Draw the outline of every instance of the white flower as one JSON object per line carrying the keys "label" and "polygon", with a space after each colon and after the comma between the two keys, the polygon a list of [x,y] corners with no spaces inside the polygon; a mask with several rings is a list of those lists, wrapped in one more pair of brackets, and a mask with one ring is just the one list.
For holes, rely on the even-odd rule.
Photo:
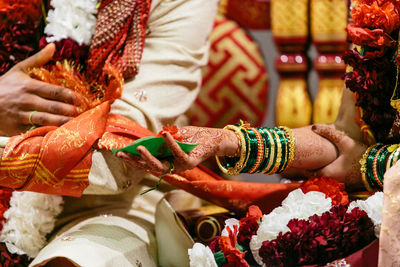
{"label": "white flower", "polygon": [[217,265],[215,261],[214,256],[210,248],[203,245],[203,244],[199,243],[195,243],[192,249],[189,249],[188,252],[190,260],[190,267],[217,267]]}
{"label": "white flower", "polygon": [[229,236],[227,228],[228,226],[232,231],[232,233],[234,229],[234,225],[238,225],[237,226],[239,230],[239,220],[238,220],[234,218],[230,218],[226,220],[225,221],[225,226],[221,233],[221,236]]}
{"label": "white flower", "polygon": [[371,219],[374,224],[375,228],[375,235],[379,238],[380,227],[382,222],[383,195],[384,196],[383,192],[377,192],[372,196],[371,196],[365,200],[361,200],[353,201],[349,204],[348,211],[346,212],[349,212],[356,207],[360,209],[365,211]]}
{"label": "white flower", "polygon": [[50,36],[46,38],[47,42],[51,42],[58,41],[63,39],[70,38],[80,44],[89,45],[90,42],[95,30],[97,9],[96,8],[97,0],[51,0],[51,5],[54,9],[49,10],[47,17],[47,24],[43,32]]}
{"label": "white flower", "polygon": [[297,189],[288,194],[286,199],[282,202],[282,206],[274,209],[270,214],[264,215],[256,235],[253,236],[250,242],[250,248],[256,261],[262,266],[262,260],[258,253],[258,252],[261,247],[263,242],[267,240],[272,240],[276,238],[280,232],[285,233],[290,229],[286,226],[291,219],[306,219],[315,214],[320,215],[325,212],[330,210],[332,206],[330,198],[326,198],[324,193],[314,191],[304,194],[301,189]]}
{"label": "white flower", "polygon": [[0,235],[0,241],[5,242],[8,248],[11,253],[26,254],[30,257],[35,257],[39,251],[46,243],[46,235],[52,231],[55,225],[56,217],[62,210],[62,197],[60,196],[36,193],[32,192],[18,192],[14,191],[10,200],[10,207],[4,214],[6,221]]}

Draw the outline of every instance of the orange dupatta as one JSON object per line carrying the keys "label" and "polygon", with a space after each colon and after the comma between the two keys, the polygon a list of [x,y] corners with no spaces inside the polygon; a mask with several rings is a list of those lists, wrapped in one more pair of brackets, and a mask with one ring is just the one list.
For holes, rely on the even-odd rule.
{"label": "orange dupatta", "polygon": [[[83,191],[89,184],[88,176],[90,170],[92,153],[95,148],[106,150],[123,147],[141,137],[155,135],[151,131],[124,117],[114,114],[109,114],[111,102],[107,101],[83,113],[60,127],[49,126],[37,128],[29,132],[11,138],[4,151],[0,165],[0,186],[21,190],[78,197],[82,195]],[[263,212],[268,212],[279,204],[287,195],[291,191],[298,187],[298,183],[288,184],[252,183],[225,180],[203,167],[199,167],[179,174],[166,175],[164,179],[169,183],[175,186],[216,204],[237,212],[245,212],[248,206],[254,204],[259,205]]]}

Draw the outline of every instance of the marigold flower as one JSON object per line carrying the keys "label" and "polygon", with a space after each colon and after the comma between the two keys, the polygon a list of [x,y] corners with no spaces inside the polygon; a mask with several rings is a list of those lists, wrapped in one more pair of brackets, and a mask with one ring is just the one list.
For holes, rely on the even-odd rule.
{"label": "marigold flower", "polygon": [[304,193],[312,191],[318,191],[324,193],[328,197],[332,199],[332,205],[340,205],[338,204],[347,205],[349,201],[348,195],[345,190],[345,184],[339,182],[334,179],[325,177],[319,178],[312,178],[302,184],[300,187]]}
{"label": "marigold flower", "polygon": [[395,29],[399,27],[400,23],[398,11],[393,3],[389,1],[385,1],[380,4],[375,1],[369,3],[360,3],[355,6],[352,10],[352,18],[355,26],[360,27],[366,27],[376,29],[381,29],[385,32],[389,34]]}

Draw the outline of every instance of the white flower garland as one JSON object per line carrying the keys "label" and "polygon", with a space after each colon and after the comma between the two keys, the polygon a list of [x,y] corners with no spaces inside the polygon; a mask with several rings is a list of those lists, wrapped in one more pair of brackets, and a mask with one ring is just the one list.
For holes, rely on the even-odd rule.
{"label": "white flower garland", "polygon": [[50,4],[55,9],[49,10],[47,18],[48,23],[43,31],[50,37],[46,38],[47,42],[54,42],[69,38],[75,41],[80,45],[89,45],[95,30],[97,9],[96,7],[98,0],[51,0]]}
{"label": "white flower garland", "polygon": [[56,216],[60,214],[62,210],[62,204],[63,200],[61,196],[36,193],[27,191],[23,192],[13,191],[10,203],[10,208],[3,214],[6,220],[0,235],[0,241],[5,242],[10,253],[26,254],[30,257],[35,257],[40,250],[46,243],[46,235],[50,233],[53,229],[56,221]]}
{"label": "white flower garland", "polygon": [[291,192],[290,192],[286,199],[282,202],[282,206],[275,208],[272,212],[267,215],[264,215],[256,235],[253,236],[250,242],[250,248],[254,258],[258,264],[263,265],[262,260],[258,253],[258,252],[261,247],[263,242],[267,240],[272,240],[276,238],[280,232],[285,233],[290,230],[287,226],[288,222],[293,219],[306,219],[315,214],[320,215],[325,212],[330,210],[332,206],[332,201],[330,198],[326,198],[324,193],[314,191],[304,194],[301,189],[297,189]]}
{"label": "white flower garland", "polygon": [[[326,198],[324,193],[314,191],[304,194],[301,189],[296,189],[290,193],[286,199],[282,202],[282,206],[275,208],[269,215],[264,215],[260,224],[257,234],[253,236],[250,245],[251,250],[254,258],[260,266],[265,266],[258,252],[264,241],[268,240],[272,240],[276,238],[280,232],[285,233],[289,230],[287,223],[292,219],[307,219],[311,216],[315,215],[321,215],[325,212],[330,210],[332,206],[330,198]],[[383,195],[382,191],[377,193],[365,200],[354,201],[349,204],[348,211],[349,212],[356,207],[366,212],[374,224],[376,237],[379,237],[379,231],[382,219]],[[196,267],[200,266],[211,267],[216,266],[215,259],[211,261],[210,256],[211,249],[199,243],[195,243],[193,250],[189,249],[190,267]],[[234,225],[239,225],[238,220],[234,219],[226,219],[223,236],[227,234],[227,227],[233,228]]]}
{"label": "white flower garland", "polygon": [[[3,214],[6,220],[0,233],[0,242],[5,242],[6,246],[10,253],[25,254],[32,258],[36,256],[41,249],[46,245],[47,241],[46,237],[54,228],[56,217],[61,213],[63,200],[61,196],[36,193],[34,192],[20,192],[14,191],[10,200],[10,208]],[[47,42],[51,42],[58,41],[69,38],[81,45],[89,45],[95,31],[97,8],[98,0],[51,0],[50,5],[54,8],[48,12],[47,23],[44,32],[50,36],[46,38]]]}
{"label": "white flower garland", "polygon": [[375,228],[375,235],[378,239],[379,237],[380,229],[382,221],[382,215],[383,203],[384,193],[382,192],[377,192],[372,196],[371,196],[365,200],[359,200],[351,202],[348,208],[348,212],[357,207],[361,210],[364,210],[368,215],[374,224]]}
{"label": "white flower garland", "polygon": [[207,247],[200,243],[195,243],[192,249],[189,249],[188,252],[190,260],[190,266],[193,267],[218,267],[213,254],[211,250],[207,245]]}

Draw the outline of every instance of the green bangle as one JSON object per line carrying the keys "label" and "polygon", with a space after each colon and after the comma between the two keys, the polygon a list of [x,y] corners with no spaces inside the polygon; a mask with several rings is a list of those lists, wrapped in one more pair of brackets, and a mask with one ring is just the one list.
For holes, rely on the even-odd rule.
{"label": "green bangle", "polygon": [[284,166],[286,165],[288,158],[288,153],[287,155],[288,149],[288,141],[284,133],[278,128],[276,128],[276,131],[279,137],[279,140],[281,144],[282,150],[281,160],[280,165],[277,170],[276,173],[280,173],[284,170]]}
{"label": "green bangle", "polygon": [[264,153],[263,160],[260,165],[256,171],[258,173],[262,172],[266,167],[269,161],[271,154],[272,151],[271,144],[269,137],[262,127],[258,127],[257,129],[260,133],[263,139],[264,145]]}
{"label": "green bangle", "polygon": [[273,134],[271,132],[269,128],[264,128],[263,131],[268,136],[269,142],[271,145],[271,151],[267,166],[263,170],[262,168],[261,173],[267,174],[271,174],[270,173],[275,163],[276,159],[277,144],[276,143],[274,140]]}
{"label": "green bangle", "polygon": [[369,182],[369,183],[373,189],[378,189],[379,187],[379,186],[376,180],[373,172],[374,166],[374,160],[375,156],[378,151],[383,145],[384,144],[378,143],[377,144],[373,146],[368,155],[366,165],[366,177]]}
{"label": "green bangle", "polygon": [[383,190],[383,186],[384,174],[386,170],[385,165],[385,160],[389,152],[388,147],[389,149],[389,145],[387,145],[383,150],[379,156],[378,157],[377,167],[378,177],[380,180],[381,185]]}
{"label": "green bangle", "polygon": [[250,172],[248,171],[251,170],[255,163],[257,154],[258,152],[258,144],[257,139],[252,129],[250,128],[247,129],[249,138],[250,146],[250,151],[249,155],[248,160],[245,165],[241,172],[244,173]]}
{"label": "green bangle", "polygon": [[274,160],[275,162],[273,166],[273,169],[271,170],[271,174],[276,173],[277,173],[277,169],[278,170],[282,160],[282,145],[279,139],[279,137],[276,131],[276,128],[272,129],[271,130],[272,134],[275,141],[277,145],[276,156]]}

